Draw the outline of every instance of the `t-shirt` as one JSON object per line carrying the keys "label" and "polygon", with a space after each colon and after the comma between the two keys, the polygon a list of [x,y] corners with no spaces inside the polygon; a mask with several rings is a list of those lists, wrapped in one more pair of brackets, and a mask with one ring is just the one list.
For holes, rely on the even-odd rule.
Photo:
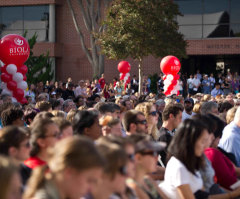
{"label": "t-shirt", "polygon": [[202,189],[203,187],[203,183],[200,172],[198,171],[197,170],[196,175],[194,175],[189,171],[188,170],[183,163],[173,156],[172,156],[167,165],[164,178],[164,182],[160,185],[161,188],[164,192],[169,198],[180,199],[180,196],[177,190],[177,187],[188,184],[193,193],[193,194],[197,191]]}

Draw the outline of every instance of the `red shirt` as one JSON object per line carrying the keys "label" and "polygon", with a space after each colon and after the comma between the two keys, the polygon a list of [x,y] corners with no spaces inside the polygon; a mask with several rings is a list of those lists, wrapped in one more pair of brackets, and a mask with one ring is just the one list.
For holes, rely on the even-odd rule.
{"label": "red shirt", "polygon": [[36,156],[35,157],[31,157],[28,159],[24,161],[24,164],[30,168],[33,169],[39,166],[46,165],[46,162],[40,159]]}
{"label": "red shirt", "polygon": [[104,78],[100,78],[99,81],[99,83],[102,89],[104,88],[105,84],[105,79]]}
{"label": "red shirt", "polygon": [[212,166],[215,171],[215,182],[227,189],[230,189],[230,186],[236,182],[237,180],[237,175],[235,171],[235,169],[232,162],[221,152],[218,150],[214,148],[209,148],[205,150],[205,154],[212,164]]}

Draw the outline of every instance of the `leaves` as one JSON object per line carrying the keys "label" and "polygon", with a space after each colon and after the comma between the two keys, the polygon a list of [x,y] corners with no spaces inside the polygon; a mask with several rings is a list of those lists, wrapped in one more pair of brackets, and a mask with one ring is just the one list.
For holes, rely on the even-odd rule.
{"label": "leaves", "polygon": [[99,42],[102,48],[102,53],[111,59],[124,59],[130,57],[139,60],[145,56],[152,55],[156,57],[160,57],[172,54],[180,58],[186,56],[186,43],[183,38],[183,35],[178,32],[178,25],[176,21],[176,16],[180,14],[177,5],[171,0],[115,0],[109,9],[104,24],[106,27],[105,32],[98,34]]}
{"label": "leaves", "polygon": [[[46,53],[46,55],[42,54],[38,57],[33,56],[33,48],[37,41],[37,34],[35,33],[28,41],[28,42],[30,46],[30,55],[26,63],[24,64],[26,64],[28,68],[27,79],[28,84],[35,84],[41,81],[44,82],[45,82],[48,80],[52,80],[54,75],[52,71],[51,70],[51,66],[52,64],[49,59],[49,52]],[[26,31],[24,34],[24,37],[26,37],[27,33]]]}

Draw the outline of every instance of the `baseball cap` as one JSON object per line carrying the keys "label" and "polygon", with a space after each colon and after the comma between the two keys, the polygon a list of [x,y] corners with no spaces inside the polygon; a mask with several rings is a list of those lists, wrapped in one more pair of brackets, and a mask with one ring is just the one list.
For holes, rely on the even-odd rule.
{"label": "baseball cap", "polygon": [[166,146],[166,143],[164,142],[157,142],[146,139],[143,140],[138,142],[135,146],[136,153],[137,152],[141,152],[147,150],[156,151],[156,152],[164,150]]}
{"label": "baseball cap", "polygon": [[184,100],[184,104],[186,102],[192,102],[190,103],[194,104],[194,100],[191,98],[187,98]]}

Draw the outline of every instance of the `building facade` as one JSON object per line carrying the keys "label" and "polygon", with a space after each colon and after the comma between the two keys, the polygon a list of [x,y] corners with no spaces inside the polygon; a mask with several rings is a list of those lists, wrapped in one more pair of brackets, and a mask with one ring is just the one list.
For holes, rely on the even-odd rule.
{"label": "building facade", "polygon": [[[55,74],[57,80],[65,81],[70,76],[76,82],[80,79],[92,79],[92,69],[82,49],[79,36],[76,31],[70,11],[66,0],[0,0],[0,38],[7,34],[14,33],[22,35],[27,30],[27,38],[31,37],[36,32],[38,36],[38,42],[34,48],[34,55],[39,55],[48,51],[54,64]],[[182,60],[182,68],[183,72],[194,73],[198,68],[203,72],[215,72],[216,69],[225,70],[229,68],[233,71],[239,71],[240,61],[240,0],[174,0],[178,5],[183,16],[176,17],[180,26],[179,31],[183,33],[188,43],[187,52],[188,58]],[[160,72],[159,65],[160,59],[156,59],[152,57],[149,57],[144,60],[144,67],[143,71],[146,75]],[[105,60],[105,75],[108,82],[112,81],[112,78],[118,76],[117,65],[119,61]],[[79,6],[77,0],[71,0],[78,23],[81,27],[85,27],[81,15],[81,11]],[[132,66],[131,75],[138,74],[137,64],[134,60],[128,59]],[[86,40],[89,40],[87,31],[83,29],[83,33]]]}

